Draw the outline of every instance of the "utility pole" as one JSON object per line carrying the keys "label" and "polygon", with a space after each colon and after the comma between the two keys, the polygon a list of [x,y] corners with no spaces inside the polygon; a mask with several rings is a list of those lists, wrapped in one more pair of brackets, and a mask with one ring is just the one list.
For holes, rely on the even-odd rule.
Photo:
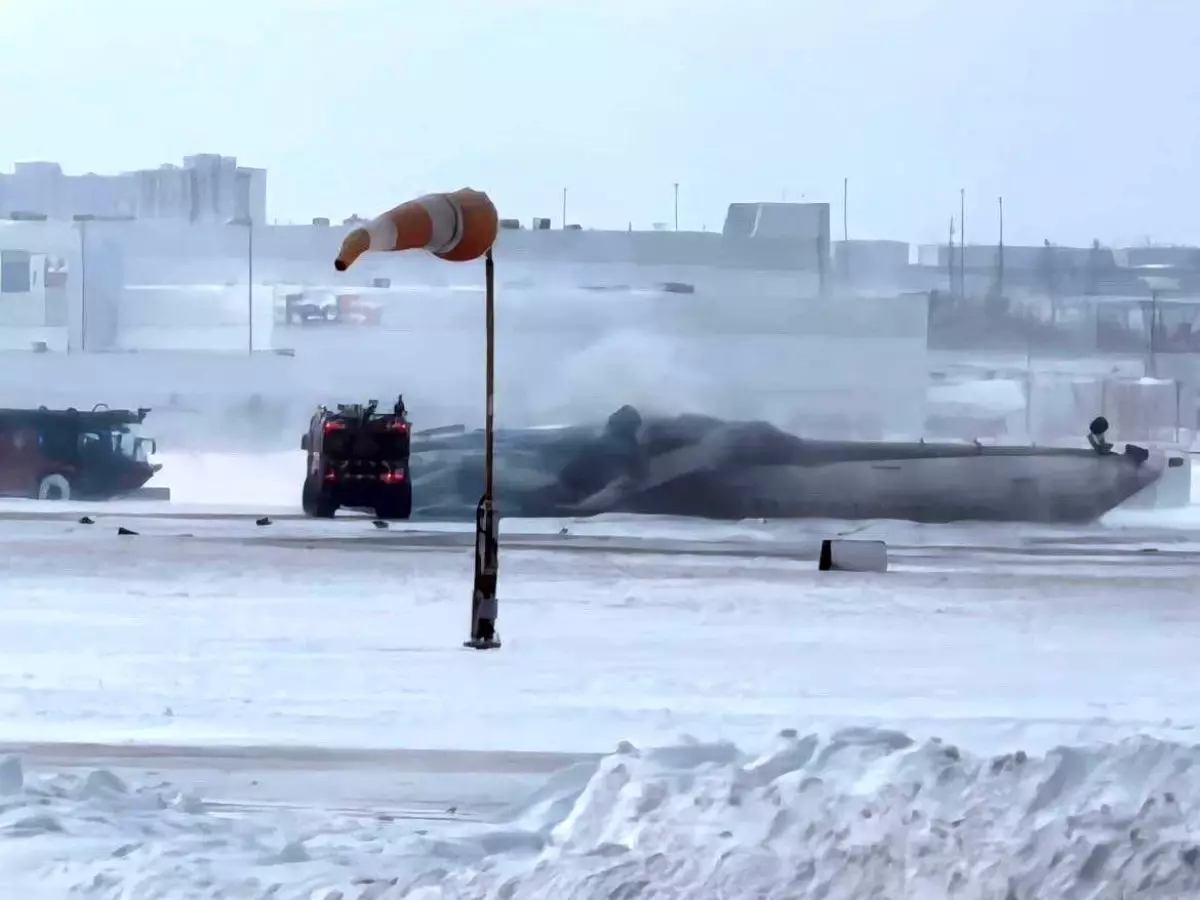
{"label": "utility pole", "polygon": [[247,297],[248,319],[248,354],[252,356],[254,351],[254,230],[253,219],[248,216],[246,220],[247,228],[247,249],[248,255],[247,268],[248,280]]}
{"label": "utility pole", "polygon": [[843,239],[844,243],[848,242],[848,178],[843,178]]}
{"label": "utility pole", "polygon": [[953,297],[955,293],[954,288],[954,250],[955,228],[955,219],[951,215],[949,225],[948,252],[947,268],[948,274],[948,293]]}
{"label": "utility pole", "polygon": [[965,298],[966,294],[965,271],[965,257],[966,247],[965,224],[965,188],[960,188],[960,216],[959,220],[960,234],[960,278],[960,294]]}
{"label": "utility pole", "polygon": [[247,314],[247,346],[248,354],[252,355],[254,351],[254,313],[253,290],[254,271],[253,267],[254,247],[253,241],[254,233],[254,227],[252,218],[248,216],[233,218],[229,224],[236,226],[241,226],[247,228],[247,292],[246,296]]}
{"label": "utility pole", "polygon": [[674,229],[677,233],[679,229],[679,183],[673,183],[674,193]]}
{"label": "utility pole", "polygon": [[567,199],[568,189],[564,186],[562,193],[562,219],[561,226],[563,230],[566,230],[567,224]]}
{"label": "utility pole", "polygon": [[[87,223],[96,217],[90,214],[77,214],[73,216],[79,230],[79,248],[80,256],[79,273],[80,295],[80,319],[79,352],[86,352],[88,323],[87,318],[87,274],[86,267],[87,245]],[[71,346],[68,342],[68,353]]]}
{"label": "utility pole", "polygon": [[1151,378],[1158,378],[1157,355],[1159,339],[1159,334],[1161,327],[1161,313],[1159,303],[1159,293],[1156,289],[1151,291],[1151,324],[1149,338],[1149,362],[1147,375]]}
{"label": "utility pole", "polygon": [[836,260],[840,277],[844,283],[849,283],[850,255],[848,244],[848,177],[843,177],[843,247]]}
{"label": "utility pole", "polygon": [[1003,196],[998,197],[999,225],[998,261],[997,276],[997,297],[1003,297],[1004,287],[1005,266],[1004,255],[1004,217]]}

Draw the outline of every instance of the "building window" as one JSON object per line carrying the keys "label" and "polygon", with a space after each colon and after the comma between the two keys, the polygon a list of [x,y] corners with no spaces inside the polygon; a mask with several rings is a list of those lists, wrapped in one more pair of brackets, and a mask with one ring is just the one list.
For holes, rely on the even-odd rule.
{"label": "building window", "polygon": [[31,278],[30,253],[23,251],[0,251],[0,293],[29,293],[31,289]]}

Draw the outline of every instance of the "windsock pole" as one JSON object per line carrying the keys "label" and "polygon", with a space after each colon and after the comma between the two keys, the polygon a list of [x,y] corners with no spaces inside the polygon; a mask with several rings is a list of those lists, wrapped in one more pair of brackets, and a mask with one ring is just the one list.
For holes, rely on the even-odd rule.
{"label": "windsock pole", "polygon": [[488,248],[485,258],[485,454],[484,490],[476,512],[475,558],[470,639],[463,645],[475,649],[493,649],[501,646],[495,627],[498,610],[497,588],[499,555],[498,520],[493,494],[494,448],[494,347],[495,343],[494,310],[494,262],[492,250]]}
{"label": "windsock pole", "polygon": [[485,395],[485,456],[484,491],[477,507],[474,575],[472,596],[470,637],[463,646],[476,649],[493,649],[501,646],[497,633],[498,517],[493,498],[494,438],[494,316],[495,286],[492,247],[498,235],[498,212],[487,194],[466,188],[449,193],[430,194],[405,202],[346,234],[333,264],[338,272],[346,272],[362,254],[373,251],[392,252],[422,250],[449,262],[467,262],[485,258]]}

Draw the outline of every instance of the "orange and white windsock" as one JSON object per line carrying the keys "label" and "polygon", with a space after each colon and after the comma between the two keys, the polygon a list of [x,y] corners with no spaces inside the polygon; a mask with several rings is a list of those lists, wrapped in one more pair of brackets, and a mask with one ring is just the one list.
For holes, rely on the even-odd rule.
{"label": "orange and white windsock", "polygon": [[442,259],[458,262],[474,260],[484,255],[495,242],[498,232],[498,211],[487,194],[466,187],[455,192],[430,194],[401,204],[377,217],[366,225],[352,230],[345,238],[335,261],[337,271],[345,271],[365,252],[423,249]]}

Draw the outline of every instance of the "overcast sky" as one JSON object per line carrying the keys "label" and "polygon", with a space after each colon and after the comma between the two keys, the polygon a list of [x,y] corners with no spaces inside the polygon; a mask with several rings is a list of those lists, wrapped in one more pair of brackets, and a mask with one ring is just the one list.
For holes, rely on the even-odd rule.
{"label": "overcast sky", "polygon": [[1200,242],[1200,1],[1192,0],[343,0],[0,0],[0,171],[17,161],[57,160],[71,173],[119,171],[174,162],[193,152],[219,152],[268,170],[268,214],[281,222],[373,213],[417,193],[469,185],[488,190],[509,217],[560,216],[563,186],[568,187],[568,220],[600,228],[672,221],[672,183],[679,182],[681,228],[719,228],[730,200],[829,200],[840,238],[842,178],[850,178],[850,236],[942,241],[962,187],[967,191],[967,237],[972,243],[996,240],[996,196],[1004,197],[1009,241]]}

